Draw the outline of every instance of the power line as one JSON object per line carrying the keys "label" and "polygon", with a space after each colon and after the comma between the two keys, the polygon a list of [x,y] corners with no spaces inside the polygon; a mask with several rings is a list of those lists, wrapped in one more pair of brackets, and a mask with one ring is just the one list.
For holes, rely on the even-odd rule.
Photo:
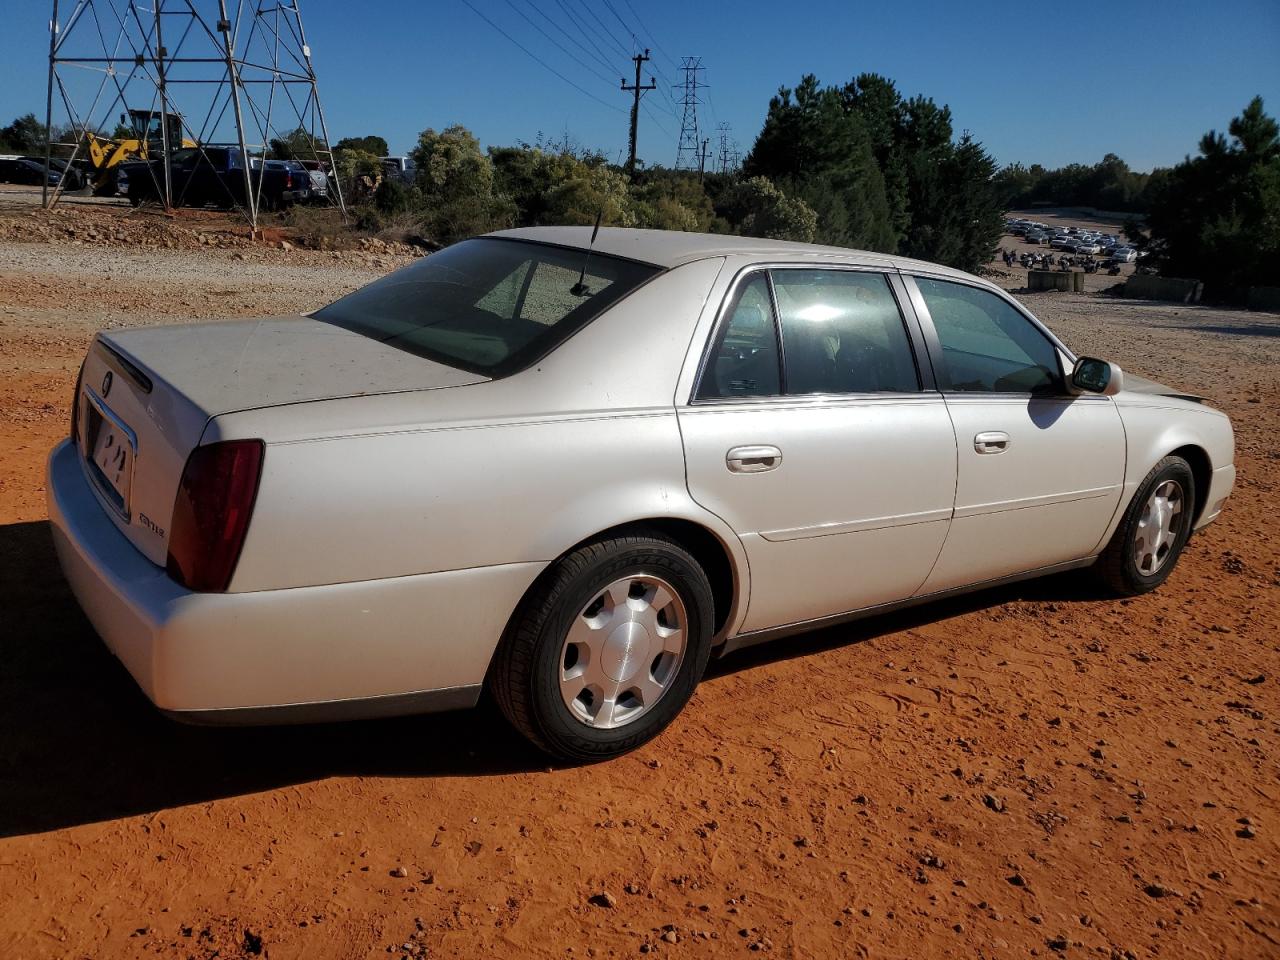
{"label": "power line", "polygon": [[510,0],[504,0],[508,5],[527,22],[559,49],[567,55],[582,68],[608,84],[612,84],[612,79],[602,74],[597,69],[581,60],[571,51],[565,47]]}
{"label": "power line", "polygon": [[674,68],[679,69],[679,66],[674,59],[670,57],[657,41],[653,32],[646,27],[643,21],[629,0],[622,0],[635,18],[636,22],[641,28],[641,32],[647,34],[652,45]]}
{"label": "power line", "polygon": [[578,17],[567,5],[566,0],[555,0],[570,22],[574,25],[595,51],[598,58],[602,63],[610,63],[608,57],[587,31]]}
{"label": "power line", "polygon": [[[611,75],[617,66],[604,58],[597,49],[589,47],[576,37],[572,35],[566,27],[543,10],[532,0],[524,0],[532,9],[555,30],[559,32],[596,63],[601,65]],[[562,10],[565,8],[560,4]]]}
{"label": "power line", "polygon": [[611,42],[625,56],[630,57],[631,55],[625,44],[620,43],[614,34],[608,30],[608,29],[589,4],[585,3],[584,0],[577,0],[582,7],[601,28],[597,35],[607,39],[607,42]]}
{"label": "power line", "polygon": [[460,1],[490,26],[542,66],[579,92],[611,110],[621,113],[626,112],[613,104],[607,102],[588,91],[544,61],[474,6],[469,0]]}

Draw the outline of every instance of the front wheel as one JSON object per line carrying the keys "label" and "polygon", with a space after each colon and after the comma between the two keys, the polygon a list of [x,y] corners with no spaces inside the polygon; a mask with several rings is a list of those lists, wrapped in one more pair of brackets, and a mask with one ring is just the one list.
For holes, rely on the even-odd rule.
{"label": "front wheel", "polygon": [[619,755],[647,742],[670,723],[690,699],[709,658],[714,601],[707,577],[696,561],[679,544],[654,536],[635,534],[594,542],[563,557],[540,579],[517,611],[496,656],[488,683],[501,710],[515,728],[545,752],[569,761],[594,761]]}
{"label": "front wheel", "polygon": [[1132,596],[1152,591],[1169,577],[1190,535],[1194,517],[1195,483],[1189,464],[1181,457],[1167,456],[1157,463],[1139,487],[1112,539],[1097,562],[1096,572],[1106,586],[1122,596]]}

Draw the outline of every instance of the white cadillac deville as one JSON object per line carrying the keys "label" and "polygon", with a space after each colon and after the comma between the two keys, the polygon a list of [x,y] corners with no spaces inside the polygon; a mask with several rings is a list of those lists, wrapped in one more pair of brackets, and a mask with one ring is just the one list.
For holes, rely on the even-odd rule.
{"label": "white cadillac deville", "polygon": [[635,230],[538,227],[462,241],[309,315],[101,332],[90,347],[76,389],[70,437],[49,456],[49,511],[62,568],[89,618],[150,699],[173,717],[207,723],[255,723],[376,716],[473,706],[486,684],[511,723],[545,751],[571,760],[612,756],[652,738],[685,706],[712,655],[854,617],[1005,581],[1090,565],[1118,595],[1149,591],[1168,578],[1190,534],[1218,516],[1234,482],[1232,425],[1204,402],[1074,354],[1000,288],[958,271],[897,257],[773,241]]}

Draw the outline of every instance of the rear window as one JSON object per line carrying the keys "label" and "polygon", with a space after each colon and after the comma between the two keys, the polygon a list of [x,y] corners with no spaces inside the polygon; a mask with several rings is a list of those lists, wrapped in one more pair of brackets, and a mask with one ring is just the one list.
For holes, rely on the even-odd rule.
{"label": "rear window", "polygon": [[467,240],[447,248],[360,289],[313,314],[313,318],[348,329],[412,353],[489,377],[507,376],[529,366],[613,304],[660,271],[658,267],[594,253],[588,259],[584,250],[489,237]]}

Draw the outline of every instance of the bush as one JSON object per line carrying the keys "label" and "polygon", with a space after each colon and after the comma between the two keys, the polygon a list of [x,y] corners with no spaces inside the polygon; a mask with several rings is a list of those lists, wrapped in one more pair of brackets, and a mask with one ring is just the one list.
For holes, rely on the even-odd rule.
{"label": "bush", "polygon": [[817,232],[817,213],[801,200],[788,197],[766,178],[758,176],[742,181],[727,192],[725,204],[731,221],[736,222],[742,235],[774,239],[812,242]]}

